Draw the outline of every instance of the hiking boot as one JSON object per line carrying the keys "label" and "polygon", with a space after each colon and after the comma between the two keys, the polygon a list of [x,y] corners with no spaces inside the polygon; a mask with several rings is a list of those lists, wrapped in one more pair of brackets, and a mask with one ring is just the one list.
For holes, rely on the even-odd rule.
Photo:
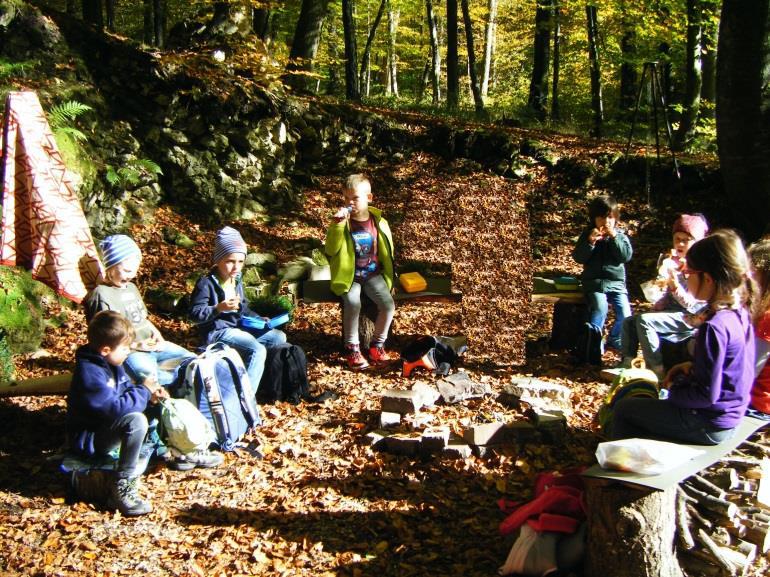
{"label": "hiking boot", "polygon": [[126,516],[138,516],[146,514],[152,511],[152,507],[149,502],[142,500],[138,492],[138,477],[131,478],[118,478],[114,479],[107,502],[107,507],[111,509],[116,509]]}
{"label": "hiking boot", "polygon": [[179,455],[174,459],[168,463],[169,467],[175,470],[182,471],[190,470],[197,467],[202,468],[214,468],[220,465],[224,462],[224,456],[220,453],[213,452],[206,450],[198,450],[185,454]]}
{"label": "hiking boot", "polygon": [[386,351],[383,346],[373,346],[369,348],[368,354],[369,358],[372,364],[376,365],[380,365],[385,364],[391,361],[392,357]]}
{"label": "hiking boot", "polygon": [[369,365],[368,361],[364,357],[361,353],[357,346],[354,348],[348,348],[346,354],[345,360],[347,365],[349,369],[357,370],[361,370],[366,369]]}

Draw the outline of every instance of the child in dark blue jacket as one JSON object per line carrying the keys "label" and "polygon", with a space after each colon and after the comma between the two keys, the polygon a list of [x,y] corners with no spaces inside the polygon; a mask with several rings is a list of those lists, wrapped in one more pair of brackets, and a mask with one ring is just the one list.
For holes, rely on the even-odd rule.
{"label": "child in dark blue jacket", "polygon": [[222,342],[234,348],[243,359],[253,390],[258,389],[264,368],[267,348],[286,343],[286,334],[276,329],[266,329],[262,331],[247,331],[240,328],[240,322],[243,316],[260,316],[249,308],[241,280],[241,273],[247,252],[247,245],[238,231],[230,227],[224,227],[216,235],[213,257],[213,268],[198,280],[191,296],[189,315],[198,328],[202,346],[206,346],[216,342]]}
{"label": "child in dark blue jacket", "polygon": [[148,422],[144,412],[148,404],[169,396],[166,390],[151,378],[140,384],[134,384],[124,370],[123,363],[131,350],[130,345],[134,337],[133,327],[125,317],[115,311],[103,311],[95,314],[88,327],[88,343],[76,351],[76,365],[67,401],[67,435],[71,449],[87,457],[106,456],[116,449],[120,449],[118,465],[107,503],[110,508],[117,509],[124,515],[133,516],[146,514],[152,510],[151,505],[139,497],[138,480],[141,474],[140,451],[148,429]]}

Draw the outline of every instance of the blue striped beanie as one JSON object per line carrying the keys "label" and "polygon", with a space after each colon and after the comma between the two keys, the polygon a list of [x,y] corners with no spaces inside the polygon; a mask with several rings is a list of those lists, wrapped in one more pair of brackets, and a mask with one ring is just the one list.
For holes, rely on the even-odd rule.
{"label": "blue striped beanie", "polygon": [[100,246],[104,262],[105,268],[108,269],[118,264],[131,257],[136,257],[141,258],[141,252],[137,244],[129,236],[119,234],[106,237],[100,244]]}
{"label": "blue striped beanie", "polygon": [[227,256],[232,253],[238,253],[247,254],[247,245],[238,231],[231,227],[225,227],[218,231],[216,235],[213,257],[213,261],[215,264]]}

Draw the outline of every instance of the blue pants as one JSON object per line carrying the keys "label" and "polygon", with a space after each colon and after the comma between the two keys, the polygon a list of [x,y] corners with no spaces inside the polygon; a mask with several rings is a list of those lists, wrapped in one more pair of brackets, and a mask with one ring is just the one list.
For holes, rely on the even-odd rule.
{"label": "blue pants", "polygon": [[195,357],[195,354],[174,343],[164,340],[161,344],[160,350],[147,352],[141,351],[136,351],[129,354],[124,364],[126,370],[130,378],[140,384],[149,376],[156,377],[159,384],[167,386],[175,381],[178,369],[181,363],[186,359]]}
{"label": "blue pants", "polygon": [[640,344],[646,366],[650,368],[663,366],[663,359],[661,349],[661,339],[676,343],[686,340],[694,334],[696,329],[685,322],[685,312],[654,312],[638,314],[624,320],[622,330],[622,356],[632,358],[636,356],[638,347]]}
{"label": "blue pants", "polygon": [[259,331],[249,332],[236,328],[226,328],[212,332],[209,338],[209,343],[222,342],[235,349],[242,358],[253,389],[256,393],[264,370],[266,356],[266,349],[286,343],[287,339],[285,333],[277,329],[270,329],[264,332]]}
{"label": "blue pants", "polygon": [[108,426],[96,432],[94,436],[94,448],[97,455],[107,455],[115,449],[120,447],[120,454],[116,474],[118,478],[133,478],[142,474],[143,468],[140,464],[140,454],[144,440],[148,430],[148,422],[146,416],[139,411],[122,416]]}
{"label": "blue pants", "polygon": [[715,445],[732,437],[735,429],[716,429],[711,427],[695,414],[693,410],[681,408],[668,401],[648,398],[624,398],[619,401],[615,407],[609,432],[612,439],[645,438],[702,445]]}
{"label": "blue pants", "polygon": [[612,305],[615,316],[615,322],[610,331],[607,341],[608,345],[618,350],[621,350],[621,339],[622,327],[624,319],[631,316],[631,309],[627,293],[613,292],[589,292],[585,294],[588,307],[589,318],[589,322],[602,332],[608,313],[608,306]]}

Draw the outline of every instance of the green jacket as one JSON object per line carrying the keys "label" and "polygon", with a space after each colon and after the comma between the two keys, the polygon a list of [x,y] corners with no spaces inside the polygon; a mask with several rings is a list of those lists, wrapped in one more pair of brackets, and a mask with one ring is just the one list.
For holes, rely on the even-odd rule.
{"label": "green jacket", "polygon": [[583,265],[582,282],[584,292],[606,292],[627,293],[626,283],[625,264],[630,261],[633,253],[629,237],[619,230],[614,238],[598,240],[593,246],[587,241],[593,227],[589,225],[581,234],[573,251],[573,259]]}
{"label": "green jacket", "polygon": [[[354,279],[355,267],[355,250],[352,236],[347,219],[339,223],[332,223],[327,232],[325,247],[325,253],[329,257],[331,276],[331,291],[339,296],[349,291]],[[380,210],[369,206],[369,212],[373,216],[377,230],[378,256],[382,274],[388,287],[392,289],[394,276],[393,257],[393,243],[392,236],[388,222],[383,218]]]}

